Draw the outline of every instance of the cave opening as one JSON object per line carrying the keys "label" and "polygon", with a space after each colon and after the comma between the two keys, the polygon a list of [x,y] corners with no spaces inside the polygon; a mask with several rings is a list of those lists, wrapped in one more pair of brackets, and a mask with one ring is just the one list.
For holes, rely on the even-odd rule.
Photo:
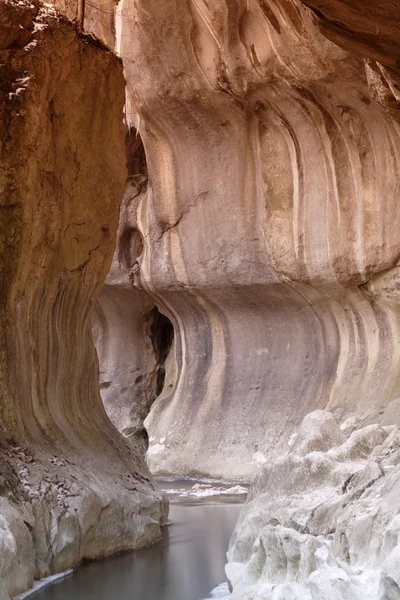
{"label": "cave opening", "polygon": [[174,336],[174,330],[173,325],[169,318],[159,311],[158,307],[154,307],[150,312],[148,316],[149,330],[149,334],[158,364],[164,364],[165,361],[171,348]]}
{"label": "cave opening", "polygon": [[161,394],[165,382],[166,372],[165,363],[172,346],[174,338],[174,328],[172,323],[168,317],[159,311],[156,305],[147,315],[147,330],[156,359],[156,366],[151,387],[152,391],[149,409],[154,400]]}

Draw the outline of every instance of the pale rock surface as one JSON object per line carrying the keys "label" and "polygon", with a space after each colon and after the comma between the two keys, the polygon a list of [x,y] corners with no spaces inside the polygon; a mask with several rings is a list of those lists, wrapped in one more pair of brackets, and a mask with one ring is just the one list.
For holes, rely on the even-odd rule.
{"label": "pale rock surface", "polygon": [[300,426],[299,432],[292,445],[291,452],[299,456],[304,456],[314,451],[327,451],[330,447],[344,443],[346,439],[339,426],[336,420],[331,413],[324,411],[314,411],[306,416],[303,420]]}
{"label": "pale rock surface", "polygon": [[34,580],[77,566],[83,559],[102,558],[114,552],[141,547],[160,538],[160,526],[167,509],[163,496],[156,489],[137,444],[127,444],[106,416],[99,394],[97,360],[88,317],[110,266],[115,243],[119,208],[126,180],[123,115],[124,85],[121,62],[101,43],[81,33],[49,7],[41,8],[30,2],[7,0],[0,7],[0,358],[0,600],[6,600],[32,586]]}
{"label": "pale rock surface", "polygon": [[[396,74],[398,19],[395,3],[353,2],[351,11],[344,0],[227,1],[122,0],[116,12],[115,45],[122,58],[127,82],[126,119],[142,138],[146,154],[146,174],[127,192],[121,220],[118,245],[124,250],[115,259],[99,308],[106,316],[97,336],[101,370],[110,387],[101,391],[107,410],[120,430],[140,430],[145,411],[150,411],[145,423],[150,438],[149,465],[155,473],[247,479],[255,475],[259,466],[287,451],[287,443],[307,414],[317,409],[331,409],[346,434],[362,424],[378,421],[385,413],[385,424],[397,423],[397,413],[384,411],[400,395],[399,255],[398,179],[400,144]],[[155,366],[141,322],[149,297],[174,325],[174,341],[165,364],[165,383],[156,399],[135,383],[137,372],[150,379]],[[124,276],[126,294],[117,290]],[[117,343],[126,322],[122,345]],[[129,380],[128,363],[135,370]],[[124,229],[129,221],[132,237]]]}
{"label": "pale rock surface", "polygon": [[[400,448],[400,431],[397,427],[383,428],[379,425],[370,425],[355,431],[337,446],[339,426],[335,429],[332,415],[318,410],[304,419],[292,449],[285,456],[264,467],[252,486],[249,502],[236,527],[228,554],[227,575],[233,587],[232,600],[306,600],[388,600],[399,596],[400,520],[400,467],[398,463]],[[312,438],[320,440],[323,434],[325,448],[304,453],[304,449]],[[307,423],[313,424],[311,437],[306,427]],[[327,433],[327,422],[332,432]]]}

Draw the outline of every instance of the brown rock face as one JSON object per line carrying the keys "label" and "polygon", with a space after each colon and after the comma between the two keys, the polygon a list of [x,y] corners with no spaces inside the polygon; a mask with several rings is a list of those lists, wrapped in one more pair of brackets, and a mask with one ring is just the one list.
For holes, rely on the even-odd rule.
{"label": "brown rock face", "polygon": [[[3,376],[3,394],[11,400],[2,404],[2,421],[7,438],[24,442],[63,437],[72,442],[77,441],[71,431],[88,423],[90,431],[82,431],[82,438],[89,440],[94,436],[92,417],[78,415],[81,404],[93,405],[97,396],[95,361],[87,320],[88,312],[109,266],[124,174],[121,141],[124,135],[121,112],[111,120],[103,120],[103,112],[105,105],[121,106],[123,82],[117,61],[106,51],[93,47],[75,34],[68,24],[40,22],[45,32],[36,34],[30,48],[7,54],[12,59],[5,75],[10,77],[9,88],[3,92],[2,221],[2,304],[8,339],[1,339],[8,351]],[[94,98],[95,79],[88,77],[91,65],[98,75],[102,98]],[[104,431],[99,430],[97,443],[105,438]],[[65,46],[58,50],[63,35],[67,38]],[[99,404],[95,409],[100,419],[103,410]],[[52,407],[42,400],[46,397],[52,397]],[[56,65],[63,63],[63,68],[57,72]],[[62,52],[68,53],[62,62]]]}
{"label": "brown rock face", "polygon": [[[286,451],[288,438],[308,412],[322,408],[332,409],[340,420],[372,418],[400,393],[399,356],[398,283],[399,242],[398,177],[400,142],[397,115],[396,34],[398,23],[390,1],[381,9],[373,3],[273,1],[226,2],[122,1],[118,8],[117,47],[123,60],[127,82],[127,117],[139,131],[145,145],[150,188],[135,199],[134,229],[140,232],[143,249],[137,259],[134,284],[150,295],[174,325],[173,374],[150,410],[146,423],[150,438],[150,466],[160,473],[205,474],[217,477],[249,477],[266,457]],[[108,395],[108,405],[119,400]]]}
{"label": "brown rock face", "polygon": [[[118,213],[126,176],[123,120],[124,82],[120,61],[99,43],[77,33],[73,26],[52,12],[20,3],[4,8],[13,18],[0,22],[1,40],[8,40],[1,51],[0,120],[0,330],[0,600],[32,586],[33,579],[77,565],[83,557],[93,558],[152,542],[160,536],[159,522],[162,514],[161,495],[155,492],[137,446],[128,446],[107,418],[99,396],[97,362],[88,316],[109,268],[115,243]],[[23,19],[16,37],[18,20]]]}

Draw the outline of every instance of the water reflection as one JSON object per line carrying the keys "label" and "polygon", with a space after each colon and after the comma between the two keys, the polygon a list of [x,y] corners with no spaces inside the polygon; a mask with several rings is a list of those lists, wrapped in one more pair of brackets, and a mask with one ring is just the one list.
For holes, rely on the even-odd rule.
{"label": "water reflection", "polygon": [[230,502],[218,503],[212,502],[177,504],[171,505],[170,516],[174,524],[164,529],[163,540],[151,548],[118,556],[101,562],[87,564],[81,568],[72,576],[48,587],[34,595],[34,600],[197,600],[208,597],[211,589],[225,580],[224,569],[228,544],[241,507],[233,497]]}

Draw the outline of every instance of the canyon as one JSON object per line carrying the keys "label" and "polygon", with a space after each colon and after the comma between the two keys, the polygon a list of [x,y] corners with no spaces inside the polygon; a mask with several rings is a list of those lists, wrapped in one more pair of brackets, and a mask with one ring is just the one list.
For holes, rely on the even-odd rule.
{"label": "canyon", "polygon": [[167,502],[151,475],[253,481],[249,502],[238,523],[228,553],[227,573],[235,600],[356,600],[368,593],[372,600],[393,600],[400,595],[397,491],[400,405],[400,213],[398,209],[400,149],[400,25],[398,1],[363,0],[133,0],[81,2],[58,0],[53,4],[4,0],[0,8],[1,99],[0,336],[0,598],[6,600],[32,586],[34,580],[76,566],[82,561],[155,543],[167,518]]}
{"label": "canyon", "polygon": [[97,359],[89,322],[90,311],[108,270],[115,243],[118,213],[126,177],[123,116],[124,82],[120,61],[101,43],[82,33],[50,8],[22,2],[2,4],[1,29],[1,200],[0,217],[1,241],[0,260],[1,286],[0,317],[2,333],[0,345],[1,434],[0,440],[0,600],[27,590],[35,580],[77,565],[84,559],[92,559],[155,542],[161,536],[160,523],[166,516],[166,502],[152,480],[139,445],[126,443],[108,419],[100,400]]}

